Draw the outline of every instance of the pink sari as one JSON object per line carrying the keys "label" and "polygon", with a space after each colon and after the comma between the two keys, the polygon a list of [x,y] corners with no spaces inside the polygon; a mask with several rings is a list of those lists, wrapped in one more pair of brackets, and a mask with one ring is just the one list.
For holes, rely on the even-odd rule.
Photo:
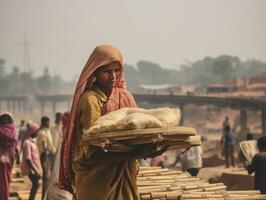
{"label": "pink sari", "polygon": [[0,160],[0,199],[3,200],[8,200],[9,194],[9,188],[11,181],[11,175],[13,164],[13,158],[15,151],[15,149],[18,143],[17,140],[17,135],[15,127],[13,124],[1,124],[0,127],[0,135],[1,139],[0,152],[1,159]]}

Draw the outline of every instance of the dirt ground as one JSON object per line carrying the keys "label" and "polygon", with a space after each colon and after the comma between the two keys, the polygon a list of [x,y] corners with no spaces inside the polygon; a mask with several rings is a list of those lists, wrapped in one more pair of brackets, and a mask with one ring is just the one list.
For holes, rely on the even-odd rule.
{"label": "dirt ground", "polygon": [[[203,136],[204,140],[202,144],[203,152],[203,167],[200,172],[199,175],[200,178],[207,180],[211,182],[222,182],[227,186],[229,190],[236,189],[247,190],[253,188],[253,182],[254,177],[247,175],[246,170],[242,168],[240,163],[237,168],[224,168],[224,159],[221,155],[222,150],[222,146],[220,145],[221,131],[223,121],[226,115],[229,117],[230,123],[233,128],[237,134],[239,140],[245,136],[240,135],[239,116],[239,110],[233,110],[225,108],[218,108],[214,106],[203,106],[187,105],[184,109],[184,126],[193,127],[196,129],[199,135]],[[260,113],[258,112],[248,111],[248,126],[251,133],[261,133]],[[165,163],[166,167],[173,169],[181,169],[180,164],[177,164],[176,167],[172,167],[171,165],[174,161],[176,157],[176,152],[166,152],[167,158]],[[235,158],[237,155],[239,150],[238,145],[236,145]],[[17,190],[16,185],[17,184],[13,184],[12,189],[13,191]],[[38,117],[34,115],[34,120],[35,118],[37,122]],[[53,121],[53,117],[51,114],[51,118]],[[24,187],[28,187],[27,183]]]}

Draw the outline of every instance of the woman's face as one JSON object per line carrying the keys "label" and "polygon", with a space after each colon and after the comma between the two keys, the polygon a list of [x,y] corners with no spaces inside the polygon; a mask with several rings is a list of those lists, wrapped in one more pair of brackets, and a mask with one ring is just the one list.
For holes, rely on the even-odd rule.
{"label": "woman's face", "polygon": [[103,66],[96,70],[95,75],[96,81],[95,79],[96,84],[106,90],[106,89],[110,90],[115,85],[117,80],[121,75],[121,68],[119,64],[115,62],[110,64]]}

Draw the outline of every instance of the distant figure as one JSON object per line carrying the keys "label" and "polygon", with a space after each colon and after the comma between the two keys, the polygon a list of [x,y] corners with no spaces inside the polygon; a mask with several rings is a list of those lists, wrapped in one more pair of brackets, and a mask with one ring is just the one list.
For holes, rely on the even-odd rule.
{"label": "distant figure", "polygon": [[199,172],[202,167],[202,154],[203,154],[201,146],[194,146],[196,147],[192,147],[181,156],[181,162],[183,170],[189,172],[191,176],[197,176]]}
{"label": "distant figure", "polygon": [[19,165],[21,161],[21,157],[20,152],[21,154],[20,148],[22,144],[22,141],[25,135],[26,129],[25,119],[24,121],[23,118],[20,122],[18,136],[19,144],[16,149],[16,156],[15,154],[16,160],[16,164]]}
{"label": "distant figure", "polygon": [[51,134],[53,142],[54,145],[56,149],[58,149],[60,142],[61,144],[62,132],[62,114],[61,112],[57,112],[55,115],[55,121],[53,125],[51,127]]}
{"label": "distant figure", "polygon": [[236,141],[236,137],[234,132],[231,130],[230,126],[225,126],[224,128],[224,132],[221,139],[221,144],[223,144],[223,153],[225,157],[226,164],[226,168],[229,168],[231,164],[234,168],[235,167],[234,150],[234,146]]}
{"label": "distant figure", "polygon": [[229,126],[230,128],[230,124],[228,116],[226,116],[224,120],[222,129],[223,131],[223,135],[225,131],[225,130],[226,129],[224,128]]}
{"label": "distant figure", "polygon": [[42,176],[43,173],[40,160],[39,153],[36,143],[35,139],[37,136],[39,127],[37,124],[33,123],[28,123],[27,126],[26,133],[22,142],[22,158],[21,171],[22,175],[27,175],[32,183],[32,187],[30,193],[29,200],[34,200],[37,192],[40,185],[39,181]]}
{"label": "distant figure", "polygon": [[[54,147],[56,152],[58,148],[60,143],[61,143],[62,133],[62,114],[61,112],[57,112],[56,114],[55,112],[55,121],[53,125],[51,126],[50,130]],[[51,163],[51,170],[53,170],[54,163],[56,158],[56,154],[51,153],[50,155]]]}
{"label": "distant figure", "polygon": [[50,125],[50,120],[48,117],[44,116],[41,119],[41,126],[38,132],[37,139],[37,146],[40,154],[40,158],[43,171],[42,184],[42,200],[44,200],[46,195],[46,190],[48,181],[51,174],[52,164],[51,155],[55,153],[55,148],[53,144],[52,139],[51,133],[49,129]]}
{"label": "distant figure", "polygon": [[11,175],[14,159],[15,154],[15,150],[18,144],[17,137],[16,129],[13,123],[13,118],[12,114],[11,114],[7,112],[0,114],[0,199],[3,200],[8,200],[9,196],[9,188],[11,181]]}
{"label": "distant figure", "polygon": [[26,129],[26,127],[25,120],[21,120],[20,122],[19,129],[19,134],[18,138],[20,142],[22,141],[25,135]]}
{"label": "distant figure", "polygon": [[262,194],[266,194],[266,136],[262,136],[264,137],[259,138],[257,144],[258,150],[259,148],[259,153],[256,154],[253,158],[251,165],[248,166],[248,173],[251,174],[254,172],[255,172],[255,187],[253,187],[257,190],[260,190]]}
{"label": "distant figure", "polygon": [[[61,143],[60,143],[56,153],[55,161],[50,179],[49,180],[49,184],[47,188],[47,199],[45,200],[72,200],[72,194],[65,190],[59,188],[59,173],[60,161]],[[60,131],[64,134],[66,132],[66,128],[69,121],[70,114],[69,112],[65,112],[60,118],[62,122],[62,127],[61,125],[62,130]],[[59,141],[61,141],[64,135],[60,135]]]}

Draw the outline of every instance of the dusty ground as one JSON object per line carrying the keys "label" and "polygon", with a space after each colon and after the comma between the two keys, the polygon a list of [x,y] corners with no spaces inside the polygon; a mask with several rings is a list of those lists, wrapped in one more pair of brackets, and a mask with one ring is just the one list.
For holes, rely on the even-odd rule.
{"label": "dusty ground", "polygon": [[[222,125],[225,115],[229,117],[231,126],[233,127],[238,134],[238,138],[242,138],[245,136],[242,136],[238,133],[240,129],[239,124],[239,110],[234,110],[219,108],[212,106],[201,106],[187,105],[184,110],[184,126],[190,126],[196,128],[197,132],[205,138],[205,140],[202,145],[204,153],[203,169],[200,171],[199,176],[200,178],[214,182],[222,182],[226,184],[229,189],[252,189],[253,185],[253,176],[248,176],[243,168],[230,168],[228,169],[224,167],[224,159],[221,155],[222,147],[220,144],[221,130]],[[248,111],[248,125],[250,132],[255,133],[261,133],[260,116],[260,112],[254,112]],[[12,191],[28,189],[30,188],[30,183],[27,178],[25,184],[13,183],[12,186]],[[175,159],[176,152],[167,152],[168,159],[166,162],[166,167],[171,167],[171,165]],[[38,122],[39,118],[38,113],[32,115],[32,119]],[[238,149],[236,144],[236,151],[235,156],[237,156]],[[180,165],[177,165],[174,169],[180,169]],[[53,119],[51,112],[49,115],[53,121]],[[20,113],[19,118],[24,117]],[[28,117],[24,116],[26,119],[30,119],[29,115]],[[17,124],[19,121],[17,119]]]}
{"label": "dusty ground", "polygon": [[[204,135],[207,134],[220,134],[223,122],[225,117],[228,115],[231,127],[235,130],[237,134],[240,130],[239,116],[240,110],[232,110],[228,108],[220,108],[213,106],[201,106],[189,105],[185,106],[184,113],[184,125],[189,126],[195,127],[198,131],[200,133]],[[260,112],[256,111],[248,111],[247,113],[248,117],[247,121],[247,125],[251,133],[261,133],[261,123]]]}

